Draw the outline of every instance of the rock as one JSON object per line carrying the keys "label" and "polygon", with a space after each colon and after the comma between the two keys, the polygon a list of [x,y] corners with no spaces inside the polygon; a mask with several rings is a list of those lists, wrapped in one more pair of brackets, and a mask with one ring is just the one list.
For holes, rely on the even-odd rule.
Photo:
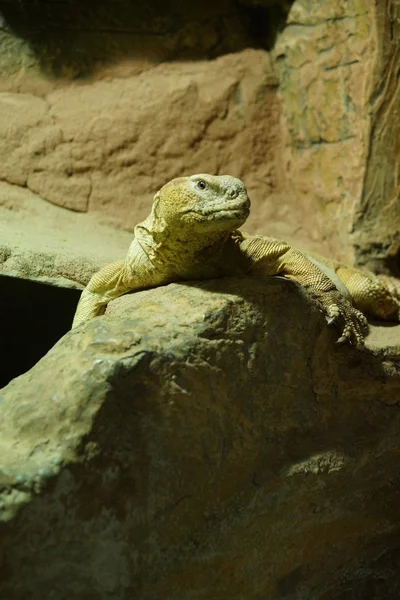
{"label": "rock", "polygon": [[396,70],[400,55],[399,7],[397,3],[387,0],[377,3],[372,0],[338,0],[334,2],[296,0],[291,6],[286,26],[278,37],[273,52],[279,75],[283,117],[282,138],[284,145],[283,154],[288,186],[295,189],[300,203],[310,198],[319,211],[319,234],[324,237],[333,254],[347,262],[353,261],[380,271],[400,276],[400,237],[399,220],[400,216],[398,184],[396,176],[400,139],[398,128],[399,95]]}
{"label": "rock", "polygon": [[[323,234],[329,237],[334,253],[347,261],[352,261],[352,241],[349,235],[354,216],[361,199],[364,173],[368,157],[369,118],[365,92],[366,82],[369,76],[374,49],[370,34],[374,17],[367,9],[361,10],[358,0],[340,0],[334,3],[327,3],[322,0],[310,3],[298,0],[293,3],[289,13],[287,25],[278,38],[274,53],[279,72],[285,135],[287,176],[300,198],[312,196],[322,210],[320,216]],[[367,0],[364,5],[373,4]]]}
{"label": "rock", "polygon": [[400,125],[398,116],[400,99],[397,77],[397,65],[400,59],[400,8],[398,3],[385,0],[376,4],[371,12],[375,25],[376,45],[368,80],[367,99],[370,133],[367,150],[368,154],[362,195],[354,220],[356,258],[359,263],[373,268],[381,272],[390,272],[400,277],[400,217],[399,188],[397,176],[398,158],[400,151]]}
{"label": "rock", "polygon": [[122,297],[110,304],[106,315],[93,320],[66,335],[32,370],[16,379],[0,392],[1,452],[0,596],[9,600],[56,598],[142,600],[205,598],[312,598],[319,600],[398,598],[400,591],[398,572],[400,565],[398,448],[400,371],[397,357],[387,351],[360,351],[334,344],[337,332],[328,329],[322,316],[300,288],[278,277],[266,280],[228,279],[198,283],[175,284]]}
{"label": "rock", "polygon": [[[57,286],[81,289],[85,286],[92,274],[107,263],[124,257],[132,240],[132,233],[121,231],[101,223],[90,213],[84,214],[65,210],[46,202],[35,194],[18,186],[0,182],[0,274],[47,283]],[[8,285],[3,277],[2,286]]]}
{"label": "rock", "polygon": [[279,125],[279,110],[275,90],[277,83],[268,53],[263,51],[247,50],[239,54],[225,56],[213,61],[183,62],[157,65],[134,76],[105,78],[85,84],[73,84],[48,91],[44,99],[25,93],[0,92],[0,147],[5,157],[0,166],[0,179],[10,183],[27,187],[51,203],[77,211],[97,214],[111,225],[131,229],[149,213],[153,196],[160,187],[174,177],[200,172],[233,173],[245,179],[251,191],[255,210],[261,205],[268,190],[272,190],[277,175],[273,147]]}

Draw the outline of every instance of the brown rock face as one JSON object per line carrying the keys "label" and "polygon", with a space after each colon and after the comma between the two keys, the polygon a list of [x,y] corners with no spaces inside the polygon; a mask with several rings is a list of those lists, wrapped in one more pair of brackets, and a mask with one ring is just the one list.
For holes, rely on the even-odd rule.
{"label": "brown rock face", "polygon": [[[115,6],[101,0],[95,11],[89,2],[67,2],[61,11],[57,2],[5,3],[0,29],[0,180],[29,189],[55,205],[93,214],[113,227],[130,229],[147,214],[154,191],[174,176],[196,172],[227,173],[244,178],[254,203],[248,230],[269,234],[352,262],[354,251],[357,261],[382,271],[399,272],[397,262],[399,229],[396,167],[398,154],[396,128],[398,107],[396,65],[398,61],[397,4],[387,0],[378,4],[373,0],[289,2],[250,0],[178,4],[150,2],[138,7],[124,1]],[[286,27],[281,26],[288,12]]]}
{"label": "brown rock face", "polygon": [[355,222],[356,257],[359,262],[381,271],[391,271],[400,277],[400,199],[398,175],[398,159],[400,151],[400,125],[399,116],[400,96],[398,78],[398,67],[400,59],[400,7],[397,1],[374,2],[372,14],[374,20],[375,50],[368,81],[368,112],[370,116],[370,136],[367,150],[368,154],[363,191]]}
{"label": "brown rock face", "polygon": [[286,25],[273,51],[278,64],[284,123],[282,133],[286,138],[286,170],[289,185],[294,188],[299,196],[312,196],[321,219],[321,229],[334,254],[350,262],[354,251],[357,262],[378,270],[400,274],[398,255],[399,249],[399,188],[396,174],[399,152],[398,118],[399,96],[397,77],[399,58],[399,5],[391,0],[350,0],[305,2],[298,0],[291,7]]}
{"label": "brown rock face", "polygon": [[[61,136],[59,145],[45,142],[35,167],[30,156],[31,171],[25,170],[28,187],[54,203],[65,205],[69,198],[73,199],[75,209],[95,211],[130,229],[147,215],[155,192],[166,182],[175,177],[196,172],[235,172],[242,177],[254,170],[251,180],[260,182],[253,194],[256,203],[261,201],[262,180],[268,175],[267,157],[277,132],[279,111],[274,92],[274,81],[268,54],[250,51],[239,56],[224,57],[212,63],[163,65],[133,78],[99,82],[50,93],[47,99],[50,105],[49,117],[56,125],[47,134],[55,139],[58,131]],[[184,115],[190,115],[190,122],[184,122]],[[266,124],[275,121],[275,127],[271,129]]]}
{"label": "brown rock face", "polygon": [[[198,172],[233,173],[245,179],[252,193],[255,211],[265,203],[266,196],[278,187],[279,171],[274,148],[278,143],[280,110],[276,94],[277,81],[268,52],[251,48],[269,45],[268,36],[258,42],[261,33],[267,34],[269,7],[251,7],[225,0],[209,1],[201,4],[170,2],[167,7],[155,1],[134,7],[126,0],[114,6],[103,0],[94,8],[88,1],[65,3],[64,11],[50,2],[29,3],[22,0],[17,6],[4,6],[4,28],[0,35],[4,54],[0,63],[0,115],[1,151],[5,158],[0,168],[0,180],[28,188],[51,203],[80,212],[93,212],[115,226],[130,229],[148,213],[152,198],[158,188],[174,177]],[[278,15],[279,3],[273,2],[271,10]],[[265,22],[254,18],[262,14]]]}
{"label": "brown rock face", "polygon": [[320,208],[323,231],[330,239],[335,253],[351,261],[349,234],[362,194],[369,135],[369,119],[365,86],[374,49],[370,30],[374,19],[368,8],[374,3],[344,0],[332,3],[320,1],[309,3],[299,1],[294,3],[289,14],[287,25],[279,38],[274,50],[280,73],[280,92],[282,96],[286,137],[287,177],[299,196],[312,195],[316,206]]}
{"label": "brown rock face", "polygon": [[[270,229],[282,227],[284,232],[297,230],[299,221],[305,222],[303,205],[279,215],[281,208],[265,202],[269,195],[282,193],[283,187],[278,153],[280,112],[276,91],[277,82],[268,52],[247,50],[210,61],[186,62],[163,64],[130,77],[117,77],[77,84],[69,83],[39,98],[31,94],[5,92],[0,95],[0,106],[4,119],[1,144],[5,159],[0,167],[0,178],[7,182],[28,188],[54,204],[77,211],[94,213],[113,226],[131,229],[148,214],[154,194],[165,183],[175,177],[199,172],[232,173],[246,181],[253,203],[253,215],[248,227],[260,228],[260,212],[271,222]],[[269,216],[271,212],[277,213],[274,219]]]}
{"label": "brown rock face", "polygon": [[109,313],[66,335],[29,373],[18,378],[1,391],[1,527],[0,596],[9,600],[54,598],[142,600],[205,598],[313,598],[319,600],[399,598],[398,570],[400,566],[398,446],[400,376],[397,361],[368,350],[363,353],[334,345],[335,332],[330,332],[316,309],[295,285],[278,279],[265,281],[227,279],[196,284],[172,285],[123,297],[110,305]]}
{"label": "brown rock face", "polygon": [[[0,36],[0,180],[35,193],[52,204],[92,216],[98,224],[131,230],[149,211],[152,197],[158,188],[173,177],[197,172],[228,173],[244,179],[254,204],[247,230],[283,238],[304,247],[351,262],[355,260],[378,270],[397,272],[399,225],[396,170],[398,150],[396,129],[398,106],[396,75],[398,47],[396,2],[367,0],[296,2],[208,0],[203,3],[159,3],[154,0],[141,6],[124,1],[112,5],[104,0],[96,4],[72,1],[63,3],[21,1],[4,4]],[[73,244],[91,265],[93,261],[80,246],[80,226]],[[20,241],[11,239],[5,251],[12,253]],[[98,245],[96,236],[84,238],[93,245],[92,255]],[[64,271],[52,275],[54,281],[65,279]],[[109,260],[116,256],[112,247]]]}

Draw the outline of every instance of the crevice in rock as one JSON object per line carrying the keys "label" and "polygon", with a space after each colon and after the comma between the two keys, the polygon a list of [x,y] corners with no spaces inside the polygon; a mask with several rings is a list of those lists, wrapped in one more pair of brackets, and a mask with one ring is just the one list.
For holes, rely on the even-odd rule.
{"label": "crevice in rock", "polygon": [[10,380],[27,371],[70,329],[74,312],[80,295],[80,290],[55,287],[41,283],[12,277],[0,276],[0,283],[1,294],[0,299],[1,308],[0,331],[1,349],[0,388],[6,385]]}
{"label": "crevice in rock", "polygon": [[256,48],[271,50],[274,46],[277,34],[284,28],[288,12],[294,0],[272,0],[268,1],[256,0],[233,0],[237,6],[246,29],[251,40],[251,47]]}
{"label": "crevice in rock", "polygon": [[355,261],[357,265],[364,267],[378,274],[383,274],[398,278],[400,278],[400,241],[395,240],[391,245],[390,243],[372,242],[362,243],[354,245],[355,253]]}

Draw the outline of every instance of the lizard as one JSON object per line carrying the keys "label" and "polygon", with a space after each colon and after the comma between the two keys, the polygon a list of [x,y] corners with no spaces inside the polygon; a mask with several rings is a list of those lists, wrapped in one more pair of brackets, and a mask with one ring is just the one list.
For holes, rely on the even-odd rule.
{"label": "lizard", "polygon": [[400,281],[315,255],[302,252],[284,241],[259,235],[250,235],[239,230],[249,215],[250,202],[245,185],[241,180],[228,175],[197,174],[192,176],[176,178],[166,184],[155,194],[150,215],[134,228],[134,236],[125,259],[108,264],[93,275],[81,295],[73,321],[72,328],[96,316],[103,314],[109,302],[126,293],[181,281],[209,279],[230,276],[282,276],[300,284],[317,302],[329,325],[336,324],[340,331],[339,343],[348,342],[356,346],[362,346],[368,330],[367,315],[380,319],[400,321]]}

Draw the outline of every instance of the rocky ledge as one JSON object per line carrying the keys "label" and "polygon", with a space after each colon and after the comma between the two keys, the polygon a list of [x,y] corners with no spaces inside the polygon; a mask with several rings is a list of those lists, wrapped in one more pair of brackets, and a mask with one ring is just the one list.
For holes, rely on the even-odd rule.
{"label": "rocky ledge", "polygon": [[80,599],[157,600],[221,599],[240,600],[294,599],[333,600],[383,598],[397,600],[400,594],[399,421],[400,366],[395,351],[369,348],[363,351],[335,345],[336,330],[328,329],[317,309],[297,286],[285,280],[229,279],[199,283],[175,284],[122,297],[111,304],[106,314],[65,335],[36,366],[0,391],[0,596],[8,600]]}

